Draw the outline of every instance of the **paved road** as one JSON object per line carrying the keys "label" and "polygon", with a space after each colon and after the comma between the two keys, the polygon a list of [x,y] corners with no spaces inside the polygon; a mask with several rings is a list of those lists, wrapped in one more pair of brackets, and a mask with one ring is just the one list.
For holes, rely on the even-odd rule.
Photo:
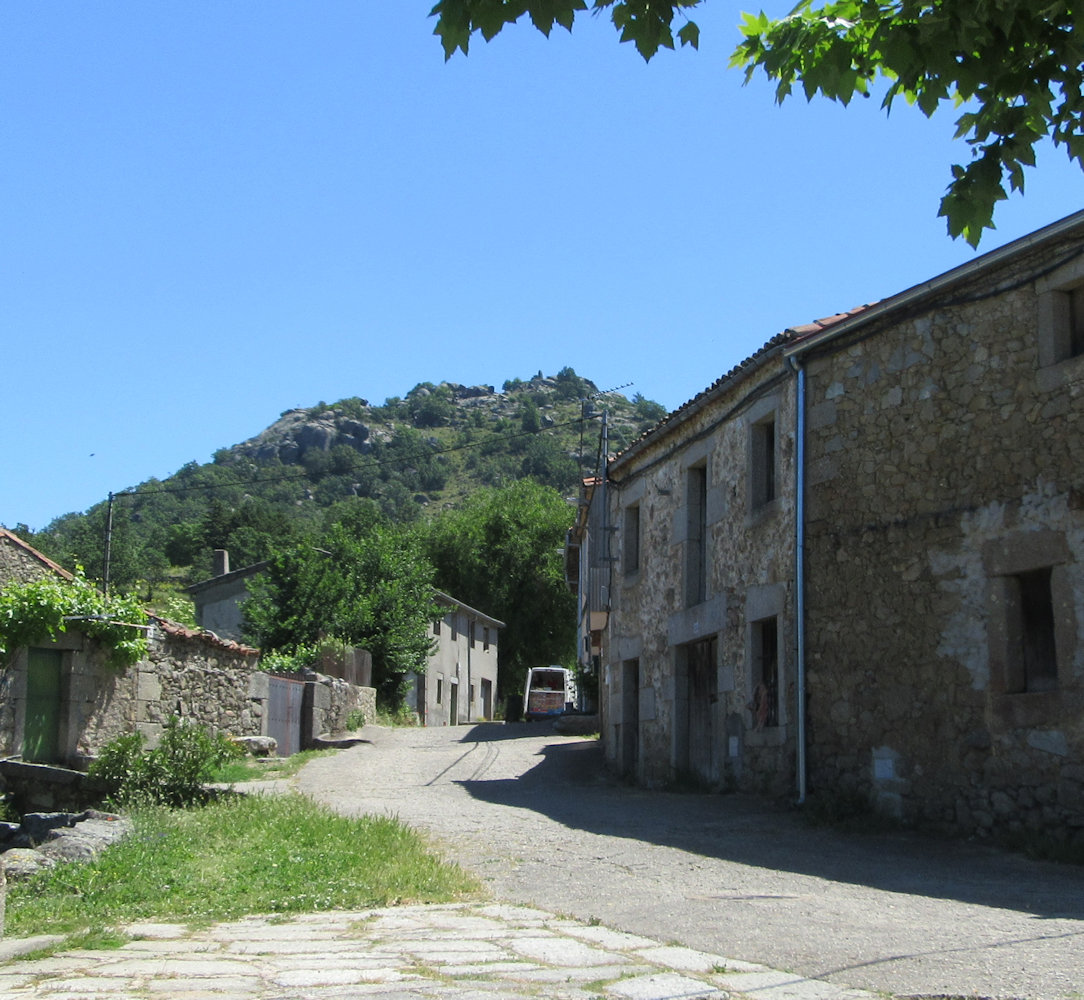
{"label": "paved road", "polygon": [[901,833],[858,836],[811,828],[792,812],[744,797],[648,792],[604,779],[597,743],[557,735],[539,726],[485,724],[445,729],[365,729],[366,744],[307,765],[297,777],[300,790],[344,813],[387,812],[430,832],[449,854],[478,873],[500,899],[532,904],[625,931],[837,984],[912,997],[985,997],[1063,1000],[1084,998],[1084,870],[1038,863],[975,845],[933,842]]}

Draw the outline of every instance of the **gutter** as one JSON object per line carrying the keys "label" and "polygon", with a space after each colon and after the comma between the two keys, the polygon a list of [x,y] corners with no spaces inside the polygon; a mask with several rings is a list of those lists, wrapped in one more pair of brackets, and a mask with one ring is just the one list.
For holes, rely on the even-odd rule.
{"label": "gutter", "polygon": [[806,478],[805,455],[806,411],[806,372],[800,361],[786,355],[785,362],[796,373],[795,460],[795,504],[794,527],[795,551],[795,617],[796,657],[795,683],[796,689],[796,765],[797,805],[805,804],[807,791],[806,686],[805,625],[805,609],[806,599],[804,554],[805,538],[805,492]]}

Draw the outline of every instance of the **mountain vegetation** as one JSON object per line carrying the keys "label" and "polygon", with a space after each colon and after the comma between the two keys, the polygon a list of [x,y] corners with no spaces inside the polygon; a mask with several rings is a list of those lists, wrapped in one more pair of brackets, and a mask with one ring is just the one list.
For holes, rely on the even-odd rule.
{"label": "mountain vegetation", "polygon": [[[407,524],[459,506],[477,490],[530,478],[567,496],[576,494],[580,477],[598,469],[601,412],[608,410],[610,452],[619,450],[666,414],[663,407],[636,394],[632,401],[617,393],[601,393],[593,382],[564,367],[557,376],[509,379],[498,393],[493,387],[421,382],[402,397],[392,397],[377,405],[356,397],[287,411],[256,437],[216,452],[211,463],[190,462],[165,480],[151,479],[116,494],[113,511],[109,575],[111,588],[129,592],[143,586],[152,597],[167,584],[184,586],[211,576],[213,549],[227,548],[234,568],[260,561],[285,542],[323,528],[340,505],[371,498],[393,523]],[[104,500],[86,512],[64,514],[35,534],[17,525],[20,536],[65,567],[82,566],[89,579],[103,579],[108,504]]]}
{"label": "mountain vegetation", "polygon": [[575,511],[566,498],[577,495],[581,478],[600,469],[602,412],[607,411],[608,451],[621,449],[666,415],[663,407],[644,398],[603,391],[567,367],[554,376],[509,380],[498,393],[492,386],[423,383],[376,406],[358,397],[288,411],[255,438],[216,452],[212,463],[189,463],[168,479],[146,481],[83,513],[66,514],[35,535],[18,526],[16,532],[63,566],[82,566],[88,579],[106,578],[106,525],[111,522],[108,576],[111,591],[136,595],[166,616],[192,623],[184,587],[212,576],[213,550],[227,549],[233,568],[268,561],[246,613],[248,638],[265,650],[300,657],[324,640],[364,646],[373,653],[374,679],[383,704],[394,707],[410,672],[424,665],[435,608],[431,595],[433,586],[508,623],[500,645],[503,690],[531,663],[575,661],[574,605],[565,587],[560,550]]}

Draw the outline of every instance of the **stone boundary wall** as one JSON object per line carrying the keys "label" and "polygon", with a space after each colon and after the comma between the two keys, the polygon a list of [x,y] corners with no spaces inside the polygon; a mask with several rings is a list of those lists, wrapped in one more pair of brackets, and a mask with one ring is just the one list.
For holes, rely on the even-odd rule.
{"label": "stone boundary wall", "polygon": [[[190,719],[210,729],[234,736],[267,735],[267,674],[260,671],[258,650],[166,622],[153,619],[146,657],[130,668],[119,670],[109,664],[106,652],[98,643],[73,630],[41,645],[62,652],[62,690],[59,717],[59,755],[67,764],[82,769],[113,737],[135,730],[142,733],[153,747],[171,716]],[[309,703],[311,715],[302,724],[302,736],[344,731],[349,713],[360,708],[368,722],[375,718],[375,690],[316,674]],[[18,650],[10,666],[0,674],[0,753],[10,756],[22,754],[26,711],[27,650]]]}
{"label": "stone boundary wall", "polygon": [[376,715],[376,692],[374,688],[355,685],[339,678],[317,673],[315,680],[309,682],[313,688],[311,723],[312,736],[342,733],[347,730],[347,719],[354,710],[362,711],[366,724],[372,722]]}

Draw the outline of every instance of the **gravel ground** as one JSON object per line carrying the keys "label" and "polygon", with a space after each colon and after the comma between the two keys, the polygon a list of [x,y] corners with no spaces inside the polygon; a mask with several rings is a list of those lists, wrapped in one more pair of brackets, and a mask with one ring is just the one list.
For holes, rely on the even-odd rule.
{"label": "gravel ground", "polygon": [[618,929],[847,986],[911,997],[1084,998],[1084,869],[1033,862],[974,844],[935,841],[901,833],[857,835],[810,827],[797,815],[752,798],[645,791],[605,779],[598,743],[559,735],[541,725],[486,725],[427,729],[365,729],[366,744],[308,764],[297,776],[298,789],[344,813],[388,813],[430,833],[449,855],[477,873],[499,899],[532,904]]}

